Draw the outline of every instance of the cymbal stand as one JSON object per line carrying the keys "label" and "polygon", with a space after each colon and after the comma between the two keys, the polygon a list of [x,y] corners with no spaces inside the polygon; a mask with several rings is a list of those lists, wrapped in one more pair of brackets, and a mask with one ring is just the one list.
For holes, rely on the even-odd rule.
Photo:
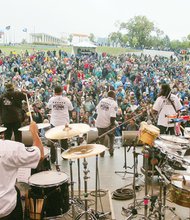
{"label": "cymbal stand", "polygon": [[88,163],[85,157],[83,163],[84,171],[83,169],[84,175],[84,189],[85,205],[85,210],[76,217],[75,220],[77,220],[81,219],[82,216],[85,216],[85,220],[89,220],[89,216],[90,218],[91,219],[97,220],[97,219],[93,213],[92,214],[90,209],[88,209],[88,198],[87,179],[90,178],[86,175],[90,172],[87,168]]}
{"label": "cymbal stand", "polygon": [[71,201],[72,211],[72,215],[73,219],[75,219],[75,215],[74,202],[74,186],[73,175],[72,164],[75,162],[70,159],[69,161],[70,171],[70,178],[71,192]]}
{"label": "cymbal stand", "polygon": [[77,159],[78,171],[78,196],[80,200],[81,194],[81,185],[80,172],[80,159]]}
{"label": "cymbal stand", "polygon": [[98,164],[98,155],[96,155],[96,165],[95,180],[95,211],[93,213],[96,215],[94,216],[98,218],[96,219],[102,218],[106,216],[112,214],[109,212],[105,212],[107,213],[97,211],[98,199],[98,177],[99,173]]}
{"label": "cymbal stand", "polygon": [[133,156],[134,162],[133,169],[134,167],[133,172],[133,206],[127,210],[131,209],[129,216],[128,215],[127,220],[128,220],[134,217],[134,215],[137,215],[138,214],[137,209],[138,208],[136,208],[138,204],[137,205],[136,196],[136,177],[138,177],[138,154],[136,152],[136,145],[138,144],[134,144],[133,147]]}
{"label": "cymbal stand", "polygon": [[147,219],[148,209],[149,200],[148,189],[148,160],[150,156],[148,149],[148,148],[149,147],[145,146],[143,154],[145,161],[145,194],[143,202],[144,200],[144,215],[145,219]]}

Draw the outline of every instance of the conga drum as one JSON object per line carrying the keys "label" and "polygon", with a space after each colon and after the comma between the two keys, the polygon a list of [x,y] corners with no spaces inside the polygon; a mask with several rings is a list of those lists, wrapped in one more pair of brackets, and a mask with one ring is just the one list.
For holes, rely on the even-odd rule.
{"label": "conga drum", "polygon": [[155,126],[150,124],[150,125],[146,122],[142,121],[144,122],[141,122],[140,126],[139,135],[139,141],[142,141],[142,143],[147,144],[150,146],[153,146],[154,141],[160,134],[160,129]]}

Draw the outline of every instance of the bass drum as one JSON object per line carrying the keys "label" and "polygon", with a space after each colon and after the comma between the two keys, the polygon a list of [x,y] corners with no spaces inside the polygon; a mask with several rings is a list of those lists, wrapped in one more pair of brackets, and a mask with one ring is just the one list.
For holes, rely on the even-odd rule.
{"label": "bass drum", "polygon": [[62,172],[52,171],[45,171],[32,175],[29,179],[29,184],[31,189],[29,190],[28,195],[28,199],[26,199],[26,206],[28,210],[27,213],[29,213],[29,218],[34,220],[49,219],[54,219],[62,217],[69,209],[69,189],[68,178],[67,174],[66,174]]}

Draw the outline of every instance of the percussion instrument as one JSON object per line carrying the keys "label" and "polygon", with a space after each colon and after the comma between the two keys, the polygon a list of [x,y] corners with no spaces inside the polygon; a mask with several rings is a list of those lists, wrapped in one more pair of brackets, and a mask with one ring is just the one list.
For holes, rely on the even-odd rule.
{"label": "percussion instrument", "polygon": [[93,143],[93,141],[96,142],[96,140],[98,137],[98,132],[97,128],[92,128],[94,129],[89,129],[91,130],[87,132],[86,140],[87,144]]}
{"label": "percussion instrument", "polygon": [[65,139],[69,139],[79,135],[82,134],[86,133],[90,130],[90,126],[86,124],[78,123],[80,124],[72,124],[60,126],[55,126],[57,127],[52,128],[45,133],[45,137],[48,139],[57,140]]}
{"label": "percussion instrument", "polygon": [[36,169],[32,169],[31,173],[32,175],[36,173],[38,173],[42,171],[46,171],[51,170],[50,157],[50,148],[45,146],[44,147],[44,159],[41,161],[39,163]]}
{"label": "percussion instrument", "polygon": [[5,127],[0,127],[0,133],[5,131],[6,130],[8,129]]}
{"label": "percussion instrument", "polygon": [[184,138],[179,137],[174,135],[160,135],[160,139],[171,142],[181,144],[189,144],[190,143],[189,140],[188,140]]}
{"label": "percussion instrument", "polygon": [[171,201],[181,206],[185,207],[190,208],[190,175],[188,174],[180,175],[182,174],[173,174],[171,178],[171,183],[169,193],[170,191],[170,197]]}
{"label": "percussion instrument", "polygon": [[29,181],[30,189],[28,193],[28,207],[29,211],[30,219],[34,219],[38,220],[43,219],[55,219],[60,217],[64,215],[69,209],[69,199],[68,178],[67,174],[63,173],[64,172],[50,171],[45,171],[32,175],[29,179]]}
{"label": "percussion instrument", "polygon": [[[50,127],[50,123],[38,123],[37,125],[38,129],[42,129]],[[28,131],[30,130],[30,125],[29,125],[22,127],[17,130],[21,131],[25,131],[23,132]]]}
{"label": "percussion instrument", "polygon": [[69,150],[65,151],[62,153],[62,157],[65,159],[74,159],[85,158],[97,155],[101,153],[106,150],[106,147],[104,145],[96,144],[86,144],[88,145],[83,145],[75,147],[71,147]]}
{"label": "percussion instrument", "polygon": [[140,126],[139,135],[139,140],[143,142],[141,143],[147,144],[151,146],[153,145],[154,141],[160,134],[160,129],[155,126],[150,124],[150,125],[146,122],[142,121],[144,122],[141,122]]}

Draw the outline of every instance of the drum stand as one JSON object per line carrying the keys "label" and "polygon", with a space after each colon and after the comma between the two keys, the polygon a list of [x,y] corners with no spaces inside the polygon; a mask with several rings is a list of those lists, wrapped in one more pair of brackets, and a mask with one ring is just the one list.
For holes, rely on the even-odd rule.
{"label": "drum stand", "polygon": [[87,162],[85,157],[83,163],[84,171],[83,169],[84,175],[84,189],[85,205],[85,210],[76,217],[75,220],[77,220],[81,219],[82,216],[85,216],[85,220],[89,220],[89,218],[92,219],[97,220],[96,216],[92,213],[90,209],[88,209],[88,199],[87,184],[87,179],[90,178],[86,175],[90,172],[89,171],[87,168],[88,162]]}

